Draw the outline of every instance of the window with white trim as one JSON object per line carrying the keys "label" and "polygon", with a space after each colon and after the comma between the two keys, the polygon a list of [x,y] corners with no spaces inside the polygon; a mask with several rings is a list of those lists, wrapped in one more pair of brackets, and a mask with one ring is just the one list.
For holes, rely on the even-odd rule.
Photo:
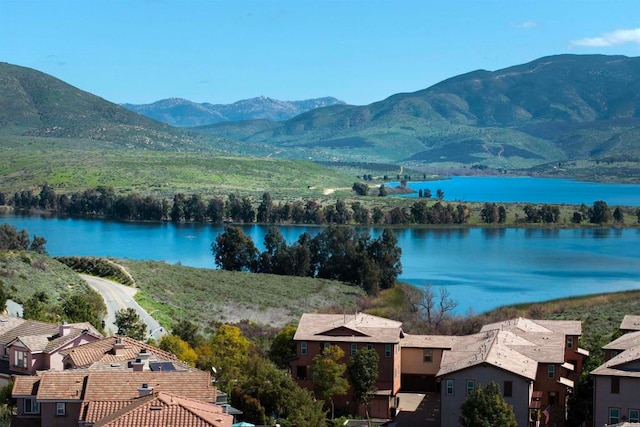
{"label": "window with white trim", "polygon": [[391,344],[385,344],[385,357],[387,357],[387,358],[392,356],[392,348]]}
{"label": "window with white trim", "polygon": [[555,365],[551,364],[549,364],[548,367],[548,379],[555,379]]}
{"label": "window with white trim", "polygon": [[566,339],[566,345],[568,349],[572,349],[574,344],[574,337],[572,336],[567,336]]}
{"label": "window with white trim", "polygon": [[27,360],[27,354],[25,351],[19,350],[15,350],[14,355],[14,365],[17,367],[23,368],[27,368],[28,365]]}
{"label": "window with white trim", "polygon": [[23,408],[25,414],[39,414],[40,412],[40,406],[38,401],[34,398],[25,398],[24,400],[24,404]]}
{"label": "window with white trim", "polygon": [[302,355],[307,355],[308,347],[308,345],[306,341],[302,341],[300,345],[301,356]]}
{"label": "window with white trim", "polygon": [[66,403],[62,402],[57,402],[56,405],[56,415],[61,416],[67,415],[66,414]]}
{"label": "window with white trim", "polygon": [[629,409],[628,417],[628,421],[632,423],[639,423],[640,421],[640,410],[638,409]]}
{"label": "window with white trim", "polygon": [[472,394],[475,388],[475,381],[473,380],[467,380],[466,383],[466,394],[468,395]]}
{"label": "window with white trim", "polygon": [[445,394],[448,396],[453,396],[454,394],[454,380],[452,379],[447,379],[445,382]]}
{"label": "window with white trim", "polygon": [[423,349],[423,362],[426,363],[431,363],[433,360],[433,353],[432,349]]}
{"label": "window with white trim", "polygon": [[609,408],[609,423],[607,424],[618,424],[620,421],[620,408]]}

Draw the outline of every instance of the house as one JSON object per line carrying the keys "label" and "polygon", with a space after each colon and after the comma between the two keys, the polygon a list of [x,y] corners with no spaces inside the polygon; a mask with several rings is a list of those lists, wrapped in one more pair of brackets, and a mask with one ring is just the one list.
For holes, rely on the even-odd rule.
{"label": "house", "polygon": [[620,330],[624,333],[632,332],[636,331],[640,331],[640,316],[636,315],[625,315],[622,321],[620,326]]}
{"label": "house", "polygon": [[[65,427],[88,426],[153,426],[182,425],[230,427],[234,417],[225,413],[220,406],[215,405],[216,388],[212,386],[210,374],[200,371],[185,372],[171,371],[155,372],[151,371],[129,372],[123,371],[107,372],[82,369],[60,372],[46,372],[36,376],[22,376],[16,377],[12,395],[17,400],[17,414],[12,421],[12,425]],[[196,420],[191,425],[186,420]]]}
{"label": "house", "polygon": [[640,316],[632,316],[626,315],[621,324],[620,329],[628,332],[604,346],[605,362],[600,366],[590,372],[594,383],[593,408],[594,426],[612,425],[624,422],[633,423],[640,423],[640,400],[637,393],[640,388],[640,330],[634,330],[634,325]]}
{"label": "house", "polygon": [[9,317],[0,319],[0,344],[4,348],[0,362],[0,382],[7,384],[12,375],[33,375],[38,371],[63,369],[61,352],[76,346],[101,339],[102,335],[89,323],[80,323],[55,325],[43,322]]}
{"label": "house", "polygon": [[538,366],[535,360],[510,348],[510,345],[534,345],[508,331],[491,330],[472,335],[457,337],[451,349],[443,352],[440,368],[436,376],[441,383],[441,426],[459,426],[460,406],[476,387],[494,382],[500,386],[504,400],[512,406],[519,426],[529,426],[529,404],[533,396],[534,383]]}
{"label": "house", "polygon": [[536,361],[537,368],[532,399],[530,405],[531,418],[536,418],[536,414],[540,409],[549,411],[549,425],[563,426],[567,416],[568,401],[583,370],[585,359],[589,356],[589,352],[579,347],[578,344],[581,332],[581,321],[544,320],[535,320],[523,318],[518,318],[483,326],[481,331],[498,330],[509,332],[525,341],[509,343],[510,348]]}
{"label": "house", "polygon": [[[339,346],[345,353],[344,363],[361,348],[375,349],[379,357],[379,375],[376,385],[377,391],[369,410],[371,417],[390,418],[392,409],[397,403],[397,394],[400,389],[401,364],[400,343],[403,333],[400,322],[362,313],[352,315],[342,314],[314,314],[304,313],[301,318],[293,339],[296,347],[296,356],[290,363],[291,373],[301,387],[311,390],[313,386],[309,373],[309,368],[314,357],[322,352],[323,348],[333,345]],[[343,409],[350,413],[361,412],[361,408],[357,408],[350,391],[347,396],[335,398],[336,409]]]}
{"label": "house", "polygon": [[196,369],[178,360],[175,355],[143,342],[127,337],[113,336],[61,351],[63,365],[65,370],[74,369],[83,369],[113,371],[121,370],[128,371],[192,371]]}

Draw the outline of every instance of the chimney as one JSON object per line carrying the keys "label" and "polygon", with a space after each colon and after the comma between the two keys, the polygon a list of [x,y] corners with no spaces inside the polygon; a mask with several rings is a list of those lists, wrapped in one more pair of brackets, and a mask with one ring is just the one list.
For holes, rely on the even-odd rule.
{"label": "chimney", "polygon": [[140,358],[137,358],[131,365],[133,369],[134,372],[142,372],[144,369],[145,364],[144,363]]}
{"label": "chimney", "polygon": [[153,387],[150,387],[147,383],[143,383],[142,386],[137,388],[139,395],[139,397],[147,396],[152,394],[153,392]]}
{"label": "chimney", "polygon": [[65,336],[69,334],[71,332],[72,326],[66,323],[68,322],[64,321],[59,325],[59,336]]}
{"label": "chimney", "polygon": [[147,349],[142,348],[138,355],[138,360],[140,360],[144,365],[144,370],[149,370],[149,359],[150,355],[147,351]]}
{"label": "chimney", "polygon": [[125,345],[122,341],[120,337],[117,337],[115,342],[113,346],[113,351],[114,355],[119,356],[120,356],[124,355],[125,351]]}

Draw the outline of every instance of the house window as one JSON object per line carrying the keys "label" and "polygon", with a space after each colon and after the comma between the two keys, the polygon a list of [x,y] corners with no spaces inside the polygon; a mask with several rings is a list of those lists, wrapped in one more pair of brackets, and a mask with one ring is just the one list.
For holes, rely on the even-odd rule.
{"label": "house window", "polygon": [[301,356],[302,355],[307,355],[308,346],[306,341],[302,341],[300,345]]}
{"label": "house window", "polygon": [[445,383],[445,391],[447,396],[453,396],[454,394],[454,380],[450,379],[447,379]]}
{"label": "house window", "polygon": [[632,423],[636,423],[640,422],[640,410],[636,409],[629,409],[628,420],[628,421]]}
{"label": "house window", "polygon": [[512,397],[513,393],[513,382],[511,381],[504,381],[503,386],[503,396],[506,397]]}
{"label": "house window", "polygon": [[573,347],[574,341],[574,337],[572,336],[567,336],[566,339],[566,345],[568,349],[572,349]]}
{"label": "house window", "polygon": [[24,351],[19,350],[15,350],[14,354],[15,358],[14,363],[16,367],[25,368],[27,368],[27,353]]}
{"label": "house window", "polygon": [[26,398],[24,401],[24,413],[27,414],[38,414],[40,413],[40,409],[39,402],[33,398]]}
{"label": "house window", "polygon": [[611,377],[611,393],[614,394],[619,394],[620,392],[620,378],[618,377]]}
{"label": "house window", "polygon": [[609,423],[607,424],[618,424],[620,421],[620,408],[609,408]]}
{"label": "house window", "polygon": [[56,415],[61,416],[67,415],[66,414],[66,403],[62,402],[57,402],[56,405]]}
{"label": "house window", "polygon": [[372,350],[373,349],[373,345],[371,344],[367,344],[367,348],[368,350]]}
{"label": "house window", "polygon": [[548,367],[548,379],[555,379],[555,365],[549,364]]}
{"label": "house window", "polygon": [[323,350],[325,350],[329,348],[330,348],[331,344],[331,343],[326,342],[324,343],[323,344]]}
{"label": "house window", "polygon": [[385,344],[385,357],[391,357],[392,355],[392,346],[389,344]]}
{"label": "house window", "polygon": [[4,352],[3,354],[5,358],[8,358],[9,356],[9,349],[8,347],[4,347]]}
{"label": "house window", "polygon": [[432,361],[432,349],[423,349],[423,362],[426,363],[431,363]]}
{"label": "house window", "polygon": [[307,378],[307,366],[302,365],[298,365],[300,366],[297,366],[297,370],[296,373],[297,379],[301,379],[303,380]]}
{"label": "house window", "polygon": [[353,355],[357,353],[357,345],[356,343],[352,343],[351,346],[350,350],[350,354]]}
{"label": "house window", "polygon": [[468,395],[472,394],[475,388],[475,381],[473,380],[467,380],[466,383],[466,389],[467,395]]}

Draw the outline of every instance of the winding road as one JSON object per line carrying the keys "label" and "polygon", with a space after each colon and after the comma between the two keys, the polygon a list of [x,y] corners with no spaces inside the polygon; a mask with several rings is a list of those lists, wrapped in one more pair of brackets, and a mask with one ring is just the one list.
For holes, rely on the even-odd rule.
{"label": "winding road", "polygon": [[113,281],[98,277],[82,274],[79,275],[95,290],[102,295],[107,307],[107,314],[105,318],[105,333],[108,335],[116,334],[118,328],[115,325],[115,313],[121,309],[132,308],[137,312],[140,318],[147,326],[147,334],[145,338],[152,338],[156,341],[168,332],[150,315],[154,312],[148,313],[133,299],[137,289],[117,283]]}

